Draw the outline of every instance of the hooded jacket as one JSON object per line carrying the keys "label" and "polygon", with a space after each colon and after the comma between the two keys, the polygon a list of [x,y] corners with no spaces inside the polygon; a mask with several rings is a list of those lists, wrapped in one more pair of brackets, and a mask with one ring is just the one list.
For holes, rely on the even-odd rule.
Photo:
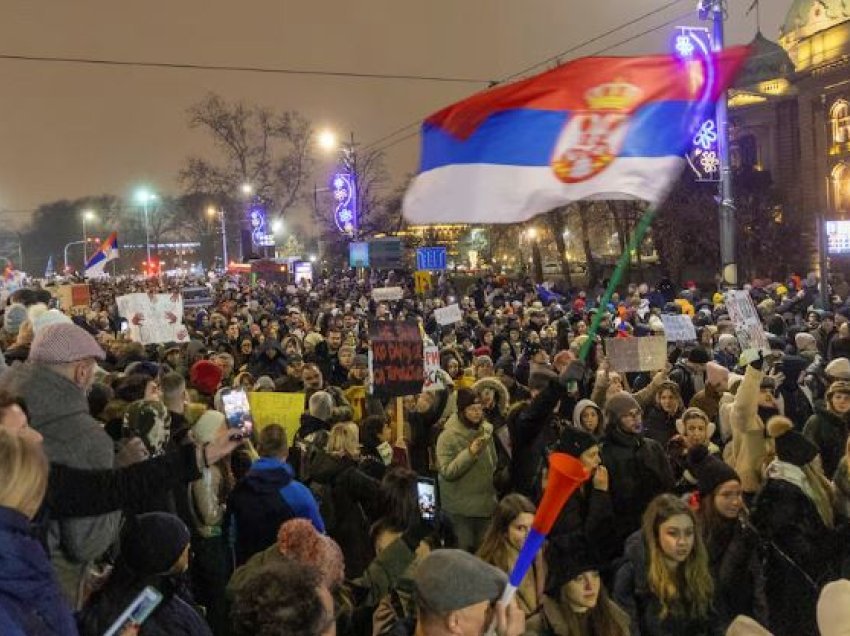
{"label": "hooded jacket", "polygon": [[485,426],[492,426],[484,420],[478,429],[467,428],[456,413],[450,417],[438,439],[436,447],[441,505],[447,513],[472,517],[489,517],[496,505],[496,493],[493,481],[493,477],[497,464],[497,455],[492,434],[481,452],[476,456],[471,453],[469,449],[471,442],[484,434]]}
{"label": "hooded jacket", "polygon": [[713,609],[709,610],[705,617],[694,617],[681,614],[688,607],[680,607],[677,613],[672,607],[666,618],[661,618],[661,605],[658,598],[649,586],[647,550],[641,530],[630,535],[626,542],[624,556],[624,562],[616,574],[613,590],[613,597],[616,603],[631,616],[631,636],[722,636],[723,630]]}
{"label": "hooded jacket", "polygon": [[826,408],[816,406],[814,415],[809,418],[804,427],[803,434],[818,446],[824,473],[828,478],[832,478],[838,467],[839,462],[845,453],[848,436],[848,422],[846,418]]}
{"label": "hooded jacket", "polygon": [[602,411],[596,403],[589,399],[581,399],[576,405],[573,410],[572,421],[574,427],[580,430],[586,430],[581,421],[581,414],[588,408],[592,408],[596,410],[598,415],[598,426],[596,430],[590,434],[599,439],[605,431],[604,422],[604,417]]}
{"label": "hooded jacket", "polygon": [[485,417],[495,428],[499,428],[505,424],[507,415],[510,407],[510,396],[506,387],[496,377],[487,377],[479,380],[473,384],[472,389],[476,394],[480,394],[483,389],[488,388],[494,391],[495,397],[495,402],[493,407],[484,409]]}
{"label": "hooded jacket", "polygon": [[[266,338],[260,346],[254,353],[251,360],[248,364],[248,371],[256,378],[265,375],[275,378],[285,375],[286,365],[284,353],[278,340],[274,338]],[[277,353],[273,358],[269,358],[268,354],[271,350]]]}
{"label": "hooded jacket", "polygon": [[[98,421],[90,415],[86,394],[74,383],[45,366],[28,363],[15,366],[0,377],[0,387],[24,398],[28,407],[31,426],[43,435],[45,452],[51,463],[86,469],[107,469],[113,467],[114,459],[113,443]],[[69,599],[76,604],[79,585],[89,564],[106,552],[115,537],[120,519],[120,512],[103,515],[51,521],[48,537],[48,547],[62,587]]]}
{"label": "hooded jacket", "polygon": [[43,547],[30,533],[29,521],[18,511],[0,506],[0,632],[5,636],[51,636],[55,634],[74,636],[77,632],[70,609],[62,595],[52,568]]}

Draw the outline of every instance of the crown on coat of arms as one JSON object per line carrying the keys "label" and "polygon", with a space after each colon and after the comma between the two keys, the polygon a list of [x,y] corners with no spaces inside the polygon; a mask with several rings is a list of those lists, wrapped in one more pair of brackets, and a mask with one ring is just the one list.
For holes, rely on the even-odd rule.
{"label": "crown on coat of arms", "polygon": [[592,110],[613,110],[620,111],[627,110],[639,101],[643,92],[639,87],[620,80],[596,86],[585,93],[585,99]]}

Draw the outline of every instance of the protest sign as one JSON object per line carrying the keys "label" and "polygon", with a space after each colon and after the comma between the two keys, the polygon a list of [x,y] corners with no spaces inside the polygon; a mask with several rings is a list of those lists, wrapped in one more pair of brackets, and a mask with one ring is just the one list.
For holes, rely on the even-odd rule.
{"label": "protest sign", "polygon": [[403,297],[403,291],[401,287],[381,287],[372,289],[372,298],[377,302],[392,301],[401,300]]}
{"label": "protest sign", "polygon": [[178,343],[189,342],[188,332],[182,322],[183,310],[183,302],[180,294],[155,294],[133,293],[115,298],[119,315],[128,321],[130,339],[143,344]]}
{"label": "protest sign", "polygon": [[612,369],[619,372],[655,371],[665,368],[667,360],[667,345],[665,337],[659,336],[651,336],[647,337],[609,338],[605,340],[606,357]]}
{"label": "protest sign", "polygon": [[442,326],[450,325],[462,321],[462,314],[458,304],[454,303],[443,308],[438,308],[434,310],[434,316],[438,324]]}
{"label": "protest sign", "polygon": [[370,376],[372,380],[372,394],[380,397],[395,397],[418,394],[422,391],[424,376],[423,342],[418,323],[414,319],[405,321],[375,321],[369,323],[369,336],[370,340],[369,361]]}
{"label": "protest sign", "polygon": [[419,295],[424,295],[431,291],[432,287],[432,280],[430,271],[416,271],[414,274],[414,283],[415,293]]}
{"label": "protest sign", "polygon": [[264,392],[249,392],[248,397],[255,431],[258,433],[269,424],[278,424],[286,430],[288,442],[291,444],[300,426],[300,418],[304,410],[305,398],[303,393]]}
{"label": "protest sign", "polygon": [[423,391],[437,391],[443,389],[444,387],[440,374],[440,356],[439,347],[432,345],[428,345],[424,347],[423,355],[424,359],[424,378]]}
{"label": "protest sign", "polygon": [[734,290],[725,293],[725,304],[730,320],[734,323],[735,334],[742,351],[753,350],[766,352],[770,350],[769,344],[760,319],[752,299],[747,291]]}
{"label": "protest sign", "polygon": [[205,286],[198,286],[196,287],[184,287],[182,291],[184,309],[187,309],[212,306],[213,302],[209,288]]}
{"label": "protest sign", "polygon": [[69,285],[62,285],[56,288],[55,294],[59,302],[59,307],[64,310],[69,310],[76,307],[84,307],[88,308],[90,305],[90,289],[88,284],[73,284]]}
{"label": "protest sign", "polygon": [[674,315],[662,314],[660,318],[664,326],[665,336],[667,342],[680,342],[695,341],[697,338],[695,328],[692,320],[689,316],[683,315]]}

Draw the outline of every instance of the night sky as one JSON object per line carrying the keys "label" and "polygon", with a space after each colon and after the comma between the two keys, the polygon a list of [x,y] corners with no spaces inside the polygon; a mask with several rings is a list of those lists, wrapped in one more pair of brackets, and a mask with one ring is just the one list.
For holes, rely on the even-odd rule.
{"label": "night sky", "polygon": [[[309,2],[258,0],[240,3],[217,0],[151,0],[147,2],[4,0],[0,23],[0,55],[71,57],[196,64],[283,67],[294,69],[500,79],[666,4],[672,0],[437,0],[384,0]],[[0,59],[0,123],[0,207],[2,220],[25,221],[25,211],[51,200],[103,193],[129,196],[135,186],[143,182],[164,193],[177,193],[176,174],[187,155],[207,150],[205,136],[187,127],[185,109],[211,90],[229,98],[303,112],[318,128],[331,127],[346,135],[353,129],[359,142],[370,143],[486,86],[472,83],[446,83],[84,65]],[[682,0],[665,10],[563,58],[592,54],[667,21],[672,25],[611,49],[613,55],[664,51],[673,24],[690,24],[697,0]],[[748,42],[755,34],[755,14],[744,16],[751,0],[729,0],[728,40],[732,43]],[[387,149],[388,162],[395,179],[415,169],[418,150],[415,136]],[[762,33],[774,40],[791,0],[762,0]],[[315,178],[322,183],[331,165],[327,159]]]}

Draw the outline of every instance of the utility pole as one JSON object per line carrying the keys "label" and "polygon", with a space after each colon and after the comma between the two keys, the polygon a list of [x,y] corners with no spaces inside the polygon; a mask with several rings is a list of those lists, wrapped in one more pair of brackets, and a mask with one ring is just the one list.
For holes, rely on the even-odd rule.
{"label": "utility pole", "polygon": [[[725,90],[719,97],[716,106],[716,114],[718,137],[718,150],[721,172],[719,186],[719,230],[722,280],[725,285],[738,286],[736,250],[736,233],[734,197],[729,146],[727,99]],[[699,19],[712,21],[712,52],[722,51],[724,47],[724,21],[726,10],[726,0],[701,0],[699,7]]]}

